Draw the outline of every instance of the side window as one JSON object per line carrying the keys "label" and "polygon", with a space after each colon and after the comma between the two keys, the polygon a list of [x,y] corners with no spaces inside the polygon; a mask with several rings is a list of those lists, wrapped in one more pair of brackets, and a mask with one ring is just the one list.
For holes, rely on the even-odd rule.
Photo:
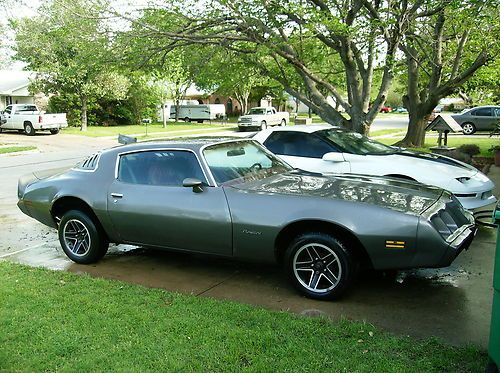
{"label": "side window", "polygon": [[119,162],[118,179],[124,182],[135,184],[163,186],[182,186],[184,178],[195,178],[207,183],[196,156],[192,152],[179,150],[154,150],[122,155]]}
{"label": "side window", "polygon": [[472,115],[477,116],[492,116],[491,109],[492,108],[481,108],[472,112]]}
{"label": "side window", "polygon": [[303,157],[314,158],[322,158],[325,153],[338,151],[337,150],[313,134],[295,132],[275,131],[263,144],[271,151],[279,155],[283,155]]}
{"label": "side window", "polygon": [[500,117],[500,108],[496,108],[494,109],[495,115],[495,116]]}
{"label": "side window", "polygon": [[5,110],[5,113],[10,114],[11,114],[12,110],[12,106],[7,106]]}

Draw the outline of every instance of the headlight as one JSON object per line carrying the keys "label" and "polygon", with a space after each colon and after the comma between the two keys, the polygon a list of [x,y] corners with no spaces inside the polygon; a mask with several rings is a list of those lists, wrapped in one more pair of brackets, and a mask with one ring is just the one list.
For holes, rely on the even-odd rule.
{"label": "headlight", "polygon": [[471,179],[468,177],[459,177],[457,178],[456,179],[456,180],[462,183],[465,183]]}

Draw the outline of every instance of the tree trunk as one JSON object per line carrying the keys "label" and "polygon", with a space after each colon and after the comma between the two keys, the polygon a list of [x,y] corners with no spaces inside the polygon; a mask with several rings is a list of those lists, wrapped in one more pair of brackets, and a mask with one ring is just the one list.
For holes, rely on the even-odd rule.
{"label": "tree trunk", "polygon": [[397,143],[399,146],[410,147],[423,147],[425,140],[425,129],[427,125],[429,114],[424,112],[422,109],[416,109],[414,113],[410,113],[409,123],[407,132],[403,140]]}
{"label": "tree trunk", "polygon": [[163,128],[166,128],[167,120],[166,114],[166,110],[164,102],[162,102],[162,114]]}
{"label": "tree trunk", "polygon": [[177,99],[175,101],[176,112],[175,110],[175,122],[178,122],[179,120],[180,101],[181,100]]}
{"label": "tree trunk", "polygon": [[81,131],[87,131],[87,114],[88,98],[86,95],[82,95],[81,98]]}

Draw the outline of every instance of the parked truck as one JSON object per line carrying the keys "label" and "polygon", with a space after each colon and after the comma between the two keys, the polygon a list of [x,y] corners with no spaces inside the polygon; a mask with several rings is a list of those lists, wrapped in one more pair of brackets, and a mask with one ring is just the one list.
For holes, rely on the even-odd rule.
{"label": "parked truck", "polygon": [[51,134],[57,134],[61,128],[67,127],[66,113],[51,114],[47,114],[39,110],[37,106],[32,104],[15,104],[7,106],[3,112],[6,122],[0,125],[0,132],[3,130],[17,130],[30,136],[34,135],[37,131],[50,131]]}
{"label": "parked truck", "polygon": [[254,128],[265,129],[269,126],[277,126],[275,125],[284,126],[289,122],[289,112],[277,112],[274,107],[256,107],[251,109],[244,115],[239,118],[238,121],[239,130],[244,131],[249,128]]}

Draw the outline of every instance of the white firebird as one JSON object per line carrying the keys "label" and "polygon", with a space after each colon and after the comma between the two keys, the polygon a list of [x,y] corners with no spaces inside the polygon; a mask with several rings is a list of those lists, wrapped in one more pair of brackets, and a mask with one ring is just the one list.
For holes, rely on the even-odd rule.
{"label": "white firebird", "polygon": [[260,131],[253,138],[264,145],[271,151],[278,155],[293,167],[313,172],[326,173],[348,173],[398,177],[440,187],[453,193],[466,209],[477,209],[495,203],[497,199],[491,194],[495,184],[486,176],[475,168],[467,164],[448,157],[434,154],[410,151],[385,145],[362,135],[327,125],[279,127]]}

